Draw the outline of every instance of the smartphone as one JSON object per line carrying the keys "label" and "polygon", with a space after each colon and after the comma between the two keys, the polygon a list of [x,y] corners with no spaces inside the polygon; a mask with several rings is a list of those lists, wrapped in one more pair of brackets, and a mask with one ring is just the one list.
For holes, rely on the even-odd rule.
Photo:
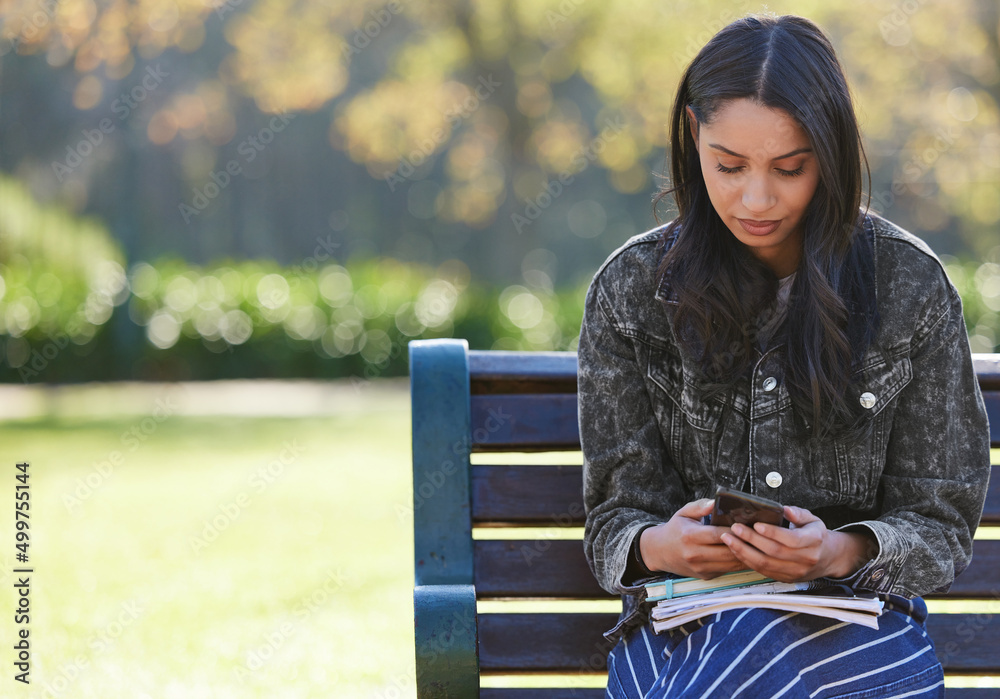
{"label": "smartphone", "polygon": [[731,526],[735,523],[741,523],[751,526],[758,521],[788,528],[788,521],[784,518],[782,505],[774,501],[761,497],[718,485],[716,495],[714,509],[709,520],[710,524],[716,526]]}

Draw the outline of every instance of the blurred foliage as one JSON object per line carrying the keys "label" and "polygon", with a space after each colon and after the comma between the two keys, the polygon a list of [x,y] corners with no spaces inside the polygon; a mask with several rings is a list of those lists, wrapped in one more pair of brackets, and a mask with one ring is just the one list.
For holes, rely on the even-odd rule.
{"label": "blurred foliage", "polygon": [[0,282],[0,333],[16,337],[30,335],[49,338],[65,333],[75,344],[86,344],[111,316],[113,308],[127,298],[128,290],[121,251],[100,222],[76,217],[58,208],[40,206],[19,182],[0,176],[0,263],[3,267]]}
{"label": "blurred foliage", "polygon": [[[131,333],[131,343],[114,342],[112,329],[70,353],[84,357],[96,352],[96,362],[62,361],[66,328],[8,324],[1,366],[26,381],[145,378],[150,379],[249,377],[332,377],[353,375],[366,378],[407,373],[406,345],[411,338],[464,337],[475,348],[542,350],[574,349],[579,330],[585,287],[555,293],[550,286],[511,285],[501,289],[471,284],[467,266],[454,259],[435,268],[383,258],[343,264],[330,263],[309,272],[287,270],[269,262],[234,262],[210,268],[197,268],[176,260],[136,264],[128,273],[128,300],[114,312],[141,333]],[[31,286],[9,283],[7,296],[0,300],[0,313],[9,318],[33,299]],[[0,264],[0,275],[7,279],[8,269]]]}
{"label": "blurred foliage", "polygon": [[452,259],[435,268],[386,258],[345,262],[313,258],[291,269],[269,261],[235,261],[202,269],[175,259],[133,265],[125,275],[119,251],[102,225],[39,205],[16,182],[0,177],[5,206],[0,209],[0,338],[0,379],[31,381],[76,381],[89,379],[355,376],[367,378],[406,374],[406,343],[414,338],[463,337],[475,348],[542,350],[574,348],[578,336],[585,286],[555,292],[551,279],[539,268],[527,272],[529,282],[497,288],[473,282],[467,265]]}
{"label": "blurred foliage", "polygon": [[[873,0],[862,7],[853,1],[783,0],[761,4],[745,0],[89,0],[7,0],[0,4],[5,100],[27,134],[43,98],[59,113],[60,95],[69,93],[82,118],[61,120],[31,147],[9,147],[3,166],[30,182],[34,192],[111,219],[130,263],[170,252],[192,259],[191,250],[206,251],[201,260],[271,254],[290,260],[307,248],[328,214],[300,191],[330,192],[335,215],[351,221],[335,227],[372,254],[386,253],[438,263],[462,249],[471,270],[509,276],[532,249],[581,249],[588,270],[630,233],[645,229],[648,198],[658,184],[650,174],[662,168],[670,108],[680,73],[702,45],[724,24],[753,11],[791,12],[815,19],[832,37],[852,83],[871,159],[874,207],[908,229],[934,238],[938,251],[982,257],[995,245],[1000,213],[1000,6],[993,0],[955,0],[946,4]],[[223,169],[233,148],[250,155],[246,139],[274,114],[297,112],[296,134],[257,159],[279,161],[252,176],[273,178],[264,188],[236,177],[210,212],[180,221],[177,202],[189,204]],[[103,153],[70,170],[53,172],[53,160],[70,162],[74,144],[106,114],[130,115],[128,124],[111,119]],[[551,184],[557,177],[579,177],[572,194],[554,205]],[[574,223],[573,203],[592,209],[596,200],[602,207],[597,218]],[[552,204],[544,225],[525,229],[516,217],[536,218]],[[623,125],[613,138],[599,138],[610,122]],[[142,198],[148,211],[128,211],[128,202]],[[350,166],[371,177],[360,184]],[[147,80],[161,69],[168,75],[159,82]],[[299,240],[298,250],[281,247],[289,239]],[[262,224],[258,205],[270,211]],[[108,179],[113,164],[120,179]]]}
{"label": "blurred foliage", "polygon": [[[498,287],[475,281],[465,263],[453,258],[436,267],[384,258],[338,262],[324,253],[291,268],[268,261],[235,261],[202,268],[174,259],[135,264],[123,271],[120,253],[102,226],[38,204],[17,184],[0,177],[0,190],[6,203],[0,215],[0,380],[33,382],[140,378],[161,380],[251,377],[371,377],[406,374],[408,341],[419,338],[462,337],[474,348],[513,350],[569,350],[576,348],[587,283],[557,290],[542,263],[524,271],[525,282]],[[948,273],[962,292],[973,351],[986,352],[1000,348],[1000,245],[989,262],[975,263],[945,257]]]}
{"label": "blurred foliage", "polygon": [[968,262],[963,263],[948,256],[943,259],[949,276],[963,298],[964,314],[973,352],[1000,352],[1000,253],[993,261],[984,263]]}

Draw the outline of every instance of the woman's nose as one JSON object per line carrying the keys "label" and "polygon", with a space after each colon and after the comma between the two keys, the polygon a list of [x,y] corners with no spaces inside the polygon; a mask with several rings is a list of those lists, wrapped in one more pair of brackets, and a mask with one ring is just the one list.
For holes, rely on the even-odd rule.
{"label": "woman's nose", "polygon": [[766,177],[749,177],[745,183],[742,196],[742,203],[745,209],[754,213],[764,213],[774,206],[776,202],[775,198],[770,188]]}

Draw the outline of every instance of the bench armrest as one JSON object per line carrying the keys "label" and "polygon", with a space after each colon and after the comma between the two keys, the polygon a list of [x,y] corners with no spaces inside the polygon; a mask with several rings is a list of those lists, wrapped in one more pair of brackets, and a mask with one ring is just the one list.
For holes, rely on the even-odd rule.
{"label": "bench armrest", "polygon": [[417,699],[434,699],[479,698],[478,634],[475,589],[473,585],[419,585],[414,588],[414,611]]}

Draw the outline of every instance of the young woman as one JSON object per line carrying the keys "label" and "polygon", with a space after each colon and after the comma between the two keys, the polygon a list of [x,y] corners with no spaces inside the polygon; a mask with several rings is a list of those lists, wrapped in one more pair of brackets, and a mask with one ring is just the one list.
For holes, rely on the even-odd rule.
{"label": "young woman", "polygon": [[[943,672],[924,627],[926,608],[920,595],[947,588],[969,563],[990,469],[988,427],[972,364],[960,299],[937,258],[922,241],[862,207],[862,149],[847,83],[830,42],[814,24],[804,18],[759,16],[740,19],[719,32],[692,61],[680,84],[671,121],[672,189],[679,213],[674,221],[627,241],[598,271],[589,290],[579,347],[580,430],[584,457],[586,519],[585,548],[593,572],[606,590],[624,595],[620,623],[605,635],[616,644],[609,657],[608,697],[943,697]],[[877,630],[809,615],[753,608],[722,612],[659,635],[652,633],[640,582],[662,573],[709,578],[748,567],[780,581],[825,580],[879,593],[886,605]],[[784,502],[789,529],[767,525],[719,527],[702,524],[718,484]]]}

